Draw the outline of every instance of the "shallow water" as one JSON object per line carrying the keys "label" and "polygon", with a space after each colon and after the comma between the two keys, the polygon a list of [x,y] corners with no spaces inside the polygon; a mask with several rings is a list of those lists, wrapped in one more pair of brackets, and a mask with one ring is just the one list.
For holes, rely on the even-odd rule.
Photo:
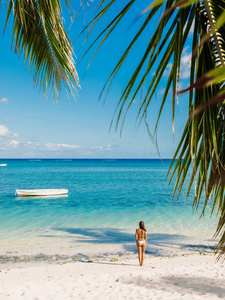
{"label": "shallow water", "polygon": [[[152,244],[160,242],[174,244],[200,243],[204,244],[212,237],[216,227],[216,217],[210,219],[208,211],[204,219],[199,220],[201,206],[197,213],[192,212],[193,190],[186,202],[186,185],[178,203],[174,201],[171,206],[173,187],[173,181],[169,187],[166,177],[170,161],[166,159],[163,163],[159,160],[3,160],[0,163],[7,163],[7,167],[0,167],[0,184],[1,188],[0,205],[0,237],[1,241],[0,254],[13,253],[67,253],[77,251],[97,249],[103,245],[110,245],[111,249],[120,249],[127,250],[122,245],[132,243],[135,229],[141,219],[145,221],[146,227],[151,238]],[[67,197],[47,197],[24,198],[14,197],[15,189],[38,189],[41,188],[64,188],[70,190]]]}

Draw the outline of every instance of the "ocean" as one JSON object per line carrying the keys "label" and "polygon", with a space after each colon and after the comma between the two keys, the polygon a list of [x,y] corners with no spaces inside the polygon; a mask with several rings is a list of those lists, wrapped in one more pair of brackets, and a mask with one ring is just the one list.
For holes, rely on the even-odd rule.
{"label": "ocean", "polygon": [[[144,221],[148,232],[149,254],[158,255],[168,246],[191,247],[215,245],[216,241],[212,239],[216,226],[217,221],[216,216],[210,217],[210,206],[206,213],[205,217],[200,219],[202,204],[197,212],[192,209],[194,190],[190,192],[190,197],[186,200],[187,182],[178,202],[172,200],[174,181],[169,185],[169,179],[165,179],[171,160],[131,159],[41,159],[2,159],[0,163],[6,163],[7,167],[0,167],[0,184],[1,188],[0,199],[0,255],[4,256],[17,255],[52,255],[63,254],[67,255],[87,253],[106,253],[127,255],[136,253],[134,234],[139,222]],[[68,196],[23,198],[15,197],[15,189],[49,189],[69,189]]]}

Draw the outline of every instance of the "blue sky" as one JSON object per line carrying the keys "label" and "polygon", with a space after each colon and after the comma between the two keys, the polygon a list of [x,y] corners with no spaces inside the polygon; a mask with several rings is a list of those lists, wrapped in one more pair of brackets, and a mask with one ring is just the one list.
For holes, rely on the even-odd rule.
{"label": "blue sky", "polygon": [[[109,75],[136,29],[139,21],[131,26],[138,9],[134,7],[128,17],[120,27],[99,52],[85,74],[85,70],[91,58],[91,53],[79,64],[77,68],[80,79],[81,89],[79,89],[76,103],[72,98],[68,99],[64,89],[59,104],[53,102],[50,94],[46,99],[34,84],[32,76],[24,62],[23,57],[18,58],[11,47],[12,23],[9,23],[5,35],[1,34],[0,63],[0,158],[158,158],[157,150],[150,140],[144,123],[137,127],[135,121],[138,109],[138,98],[128,114],[121,137],[119,129],[115,132],[115,123],[109,133],[110,125],[117,102],[123,90],[140,52],[148,42],[154,26],[150,27],[147,32],[128,59],[124,67],[116,78],[104,105],[104,99],[98,100],[102,88]],[[158,130],[158,142],[161,158],[172,158],[183,129],[187,115],[187,95],[180,97],[175,118],[175,135],[173,140],[172,129],[171,97],[168,97]],[[149,111],[151,117],[149,121],[150,127],[153,130],[164,86],[167,76],[165,71],[165,81],[161,83]],[[182,68],[183,78],[181,84],[186,87],[188,83],[186,78],[190,65],[190,48],[188,44],[182,57]],[[81,16],[73,25],[68,34],[73,42],[85,23]],[[76,62],[80,59],[86,48],[81,47],[84,35],[74,43],[74,50],[76,54]],[[0,32],[3,33],[5,18],[5,6],[2,4],[0,22]],[[67,29],[70,24],[70,20],[67,15],[65,25]],[[147,1],[142,1],[143,9]]]}

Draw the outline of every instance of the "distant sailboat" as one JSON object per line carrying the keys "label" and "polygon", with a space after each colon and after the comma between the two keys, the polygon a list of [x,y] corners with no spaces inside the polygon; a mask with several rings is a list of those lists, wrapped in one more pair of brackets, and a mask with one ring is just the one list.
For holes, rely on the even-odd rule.
{"label": "distant sailboat", "polygon": [[34,189],[30,190],[16,190],[15,196],[22,197],[39,196],[50,196],[65,195],[69,192],[68,191],[67,189]]}
{"label": "distant sailboat", "polygon": [[7,164],[0,164],[0,166],[7,166]]}

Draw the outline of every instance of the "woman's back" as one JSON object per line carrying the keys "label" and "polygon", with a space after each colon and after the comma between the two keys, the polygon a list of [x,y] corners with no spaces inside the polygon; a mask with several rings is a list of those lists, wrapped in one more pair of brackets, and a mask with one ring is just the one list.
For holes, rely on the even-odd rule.
{"label": "woman's back", "polygon": [[140,228],[136,230],[138,236],[138,240],[142,240],[146,239],[145,236],[146,238],[146,233],[142,228],[141,230]]}

